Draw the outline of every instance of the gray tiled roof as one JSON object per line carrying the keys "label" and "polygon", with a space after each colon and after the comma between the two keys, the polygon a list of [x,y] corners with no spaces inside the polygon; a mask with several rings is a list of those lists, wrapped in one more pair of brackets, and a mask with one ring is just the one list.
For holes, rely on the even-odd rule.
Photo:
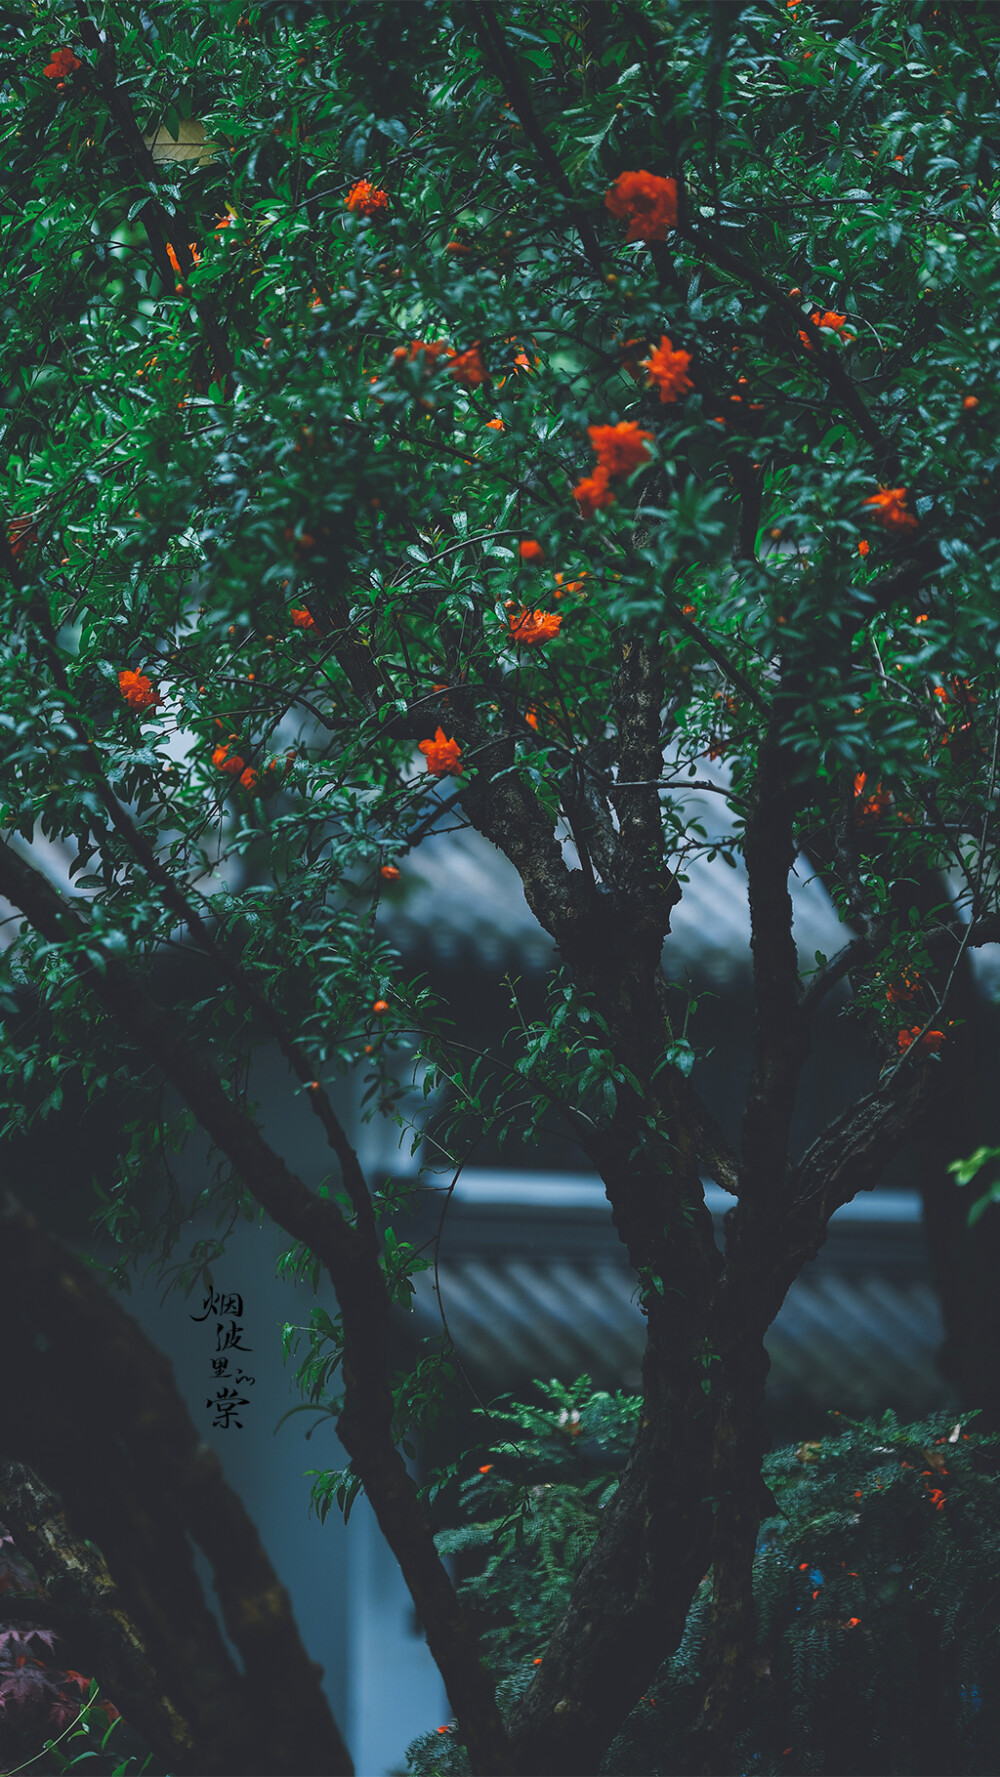
{"label": "gray tiled roof", "polygon": [[[617,1241],[598,1179],[482,1172],[464,1175],[449,1207],[439,1258],[440,1298],[459,1357],[481,1384],[494,1392],[558,1373],[566,1381],[586,1371],[604,1385],[638,1387],[645,1331],[635,1278]],[[940,1311],[925,1265],[918,1196],[913,1192],[882,1190],[860,1196],[837,1213],[821,1255],[797,1278],[768,1336],[771,1397],[861,1414],[890,1404],[904,1416],[914,1417],[947,1400],[934,1360],[943,1336]],[[417,1277],[414,1319],[421,1334],[440,1334],[442,1326],[434,1272]],[[711,1185],[706,1192],[717,1225],[733,1200]]]}
{"label": "gray tiled roof", "polygon": [[[380,929],[406,953],[422,953],[445,965],[465,962],[496,975],[513,966],[521,973],[548,969],[555,955],[555,947],[528,907],[517,871],[502,854],[472,828],[432,834],[402,861],[402,881],[384,896],[379,915]],[[671,931],[664,948],[664,966],[668,976],[680,978],[690,967],[720,984],[751,970],[747,876],[741,860],[732,868],[718,855],[710,864],[703,854],[686,862],[682,898],[671,914]],[[851,930],[839,921],[829,896],[806,861],[799,858],[791,882],[795,938],[803,973],[812,968],[816,951],[832,956],[850,938]],[[991,944],[968,953],[975,975],[987,993],[1000,988],[1000,945]],[[701,810],[708,831],[719,832],[724,823],[712,824]],[[571,845],[566,854],[575,861]]]}
{"label": "gray tiled roof", "polygon": [[[554,956],[554,945],[528,908],[518,874],[506,858],[472,829],[432,835],[402,862],[401,887],[385,898],[380,915],[381,927],[405,951],[429,950],[437,962],[450,963],[468,959],[493,972],[515,965],[521,970],[546,969]],[[682,900],[673,910],[664,959],[669,974],[680,974],[691,965],[720,981],[750,966],[750,934],[745,870],[740,863],[734,870],[717,857],[711,865],[702,856],[688,862]],[[848,937],[824,890],[804,864],[792,884],[796,939],[806,967],[818,948],[831,955]]]}

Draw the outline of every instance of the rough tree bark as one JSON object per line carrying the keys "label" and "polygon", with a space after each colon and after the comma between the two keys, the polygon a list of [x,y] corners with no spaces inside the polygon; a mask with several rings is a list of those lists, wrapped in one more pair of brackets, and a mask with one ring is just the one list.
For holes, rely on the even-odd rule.
{"label": "rough tree bark", "polygon": [[0,1495],[5,1523],[21,1556],[33,1565],[45,1593],[41,1612],[60,1636],[73,1657],[96,1669],[102,1689],[126,1718],[180,1773],[194,1773],[198,1767],[191,1732],[156,1668],[102,1556],[85,1539],[72,1533],[59,1499],[28,1466],[6,1457],[0,1459]]}
{"label": "rough tree bark", "polygon": [[[288,1598],[241,1500],[224,1479],[217,1456],[200,1438],[175,1384],[171,1364],[74,1254],[50,1236],[8,1196],[0,1217],[0,1342],[7,1358],[3,1441],[58,1493],[72,1527],[97,1543],[161,1681],[191,1733],[193,1768],[219,1774],[323,1773],[351,1777],[352,1761],[321,1690],[322,1672],[302,1647]],[[226,1627],[244,1665],[242,1675],[228,1652],[194,1571],[189,1536],[209,1560]]]}

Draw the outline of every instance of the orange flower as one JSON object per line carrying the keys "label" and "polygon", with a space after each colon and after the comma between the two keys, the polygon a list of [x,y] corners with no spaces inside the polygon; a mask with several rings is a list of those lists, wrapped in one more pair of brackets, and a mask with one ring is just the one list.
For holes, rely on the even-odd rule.
{"label": "orange flower", "polygon": [[580,481],[573,489],[573,493],[580,506],[584,517],[591,518],[597,509],[614,503],[615,497],[610,489],[608,473],[599,466],[593,475]]}
{"label": "orange flower", "polygon": [[675,402],[680,395],[694,386],[686,373],[692,354],[674,349],[668,337],[664,334],[658,346],[653,349],[648,359],[639,361],[649,373],[649,384],[658,387],[661,403]]}
{"label": "orange flower", "polygon": [[523,539],[518,546],[518,550],[523,563],[534,563],[541,562],[544,558],[544,551],[540,543],[534,539]]}
{"label": "orange flower", "polygon": [[390,1009],[388,1003],[385,999],[379,998],[372,1004],[372,1012],[378,1016],[383,1016],[387,1015]]}
{"label": "orange flower", "polygon": [[478,1471],[481,1474],[485,1474],[490,1472],[493,1466],[492,1464],[487,1464],[483,1465],[480,1465]]}
{"label": "orange flower", "polygon": [[54,52],[52,59],[43,69],[43,74],[47,77],[62,83],[81,66],[81,62],[69,47],[63,47]]}
{"label": "orange flower", "polygon": [[[171,242],[166,242],[166,251],[168,259],[175,273],[180,275],[182,270],[175,250]],[[189,243],[189,250],[194,264],[199,264],[201,257],[195,243]]]}
{"label": "orange flower", "polygon": [[[810,318],[815,327],[839,332],[845,327],[847,317],[832,311],[813,311]],[[807,351],[813,349],[812,342],[804,330],[800,330],[798,336]],[[844,333],[843,337],[848,343],[853,342],[855,335]],[[801,294],[801,292],[792,292],[792,294]]]}
{"label": "orange flower", "polygon": [[456,774],[461,772],[461,749],[455,740],[445,736],[443,729],[439,725],[433,740],[424,740],[419,743],[419,749],[425,756],[428,773],[438,775]]}
{"label": "orange flower", "polygon": [[546,613],[538,609],[532,612],[524,608],[508,618],[510,636],[521,646],[531,647],[540,645],[555,637],[558,633],[563,619],[560,614]]}
{"label": "orange flower", "polygon": [[448,370],[456,382],[463,386],[470,388],[478,387],[489,380],[489,374],[484,366],[478,342],[462,353],[449,351]]}
{"label": "orange flower", "polygon": [[254,769],[250,767],[246,767],[242,772],[239,780],[242,787],[249,791],[253,790],[257,785],[259,780],[259,773]]}
{"label": "orange flower", "polygon": [[136,671],[126,670],[118,673],[119,690],[129,707],[139,711],[157,707],[161,701],[149,678]]}
{"label": "orange flower", "polygon": [[345,199],[346,206],[351,212],[370,217],[387,211],[389,206],[388,194],[363,178],[355,183]]}
{"label": "orange flower", "polygon": [[[946,1042],[946,1033],[939,1030],[933,1029],[926,1032],[919,1045],[921,1050],[928,1052],[936,1052]],[[900,1050],[905,1052],[913,1043],[920,1034],[921,1026],[916,1024],[908,1029],[900,1029],[898,1036],[898,1046]]]}
{"label": "orange flower", "polygon": [[212,754],[212,763],[221,773],[240,778],[246,769],[246,761],[239,754],[230,754],[228,746],[218,746]]}
{"label": "orange flower", "polygon": [[526,722],[533,730],[537,732],[539,728],[539,718],[537,706],[533,704],[524,712],[524,718]]}
{"label": "orange flower", "polygon": [[974,410],[979,404],[979,399],[972,395],[968,395],[963,398],[962,405],[963,409],[969,411]]}
{"label": "orange flower", "polygon": [[393,882],[400,880],[401,873],[398,867],[392,864],[385,864],[380,867],[379,875],[386,881]]}
{"label": "orange flower", "polygon": [[903,972],[899,978],[890,984],[886,992],[886,1000],[891,1004],[911,1001],[919,986],[919,975],[915,972],[911,975]]}
{"label": "orange flower", "polygon": [[860,556],[865,557],[869,554],[870,546],[866,539],[860,539],[858,546],[858,552]]}
{"label": "orange flower", "polygon": [[954,676],[950,682],[951,687],[950,691],[943,686],[933,686],[933,694],[946,703],[955,702],[965,705],[975,706],[978,702],[978,697],[972,688],[969,680]]}
{"label": "orange flower", "polygon": [[10,520],[8,526],[8,545],[12,556],[17,560],[21,558],[29,548],[38,543],[38,535],[30,516],[20,516]]}
{"label": "orange flower", "polygon": [[[847,319],[846,315],[840,315],[833,311],[820,312],[815,310],[810,317],[816,327],[840,332],[844,329]],[[852,342],[855,336],[845,333],[844,337],[847,342]]]}
{"label": "orange flower", "polygon": [[554,596],[557,600],[562,597],[564,593],[576,593],[584,590],[584,581],[587,576],[587,571],[583,570],[577,579],[564,582],[564,576],[560,571],[554,574],[555,589]]}
{"label": "orange flower", "polygon": [[297,628],[307,631],[315,627],[315,622],[307,608],[293,608],[290,613],[293,625]]}
{"label": "orange flower", "polygon": [[499,431],[505,431],[505,426],[503,420],[498,417],[496,417],[486,422],[487,429],[493,429]]}
{"label": "orange flower", "polygon": [[890,806],[891,798],[889,793],[883,790],[881,782],[877,783],[871,792],[866,792],[867,772],[861,771],[856,774],[854,781],[854,795],[856,803],[861,803],[855,817],[861,824],[869,824],[879,818]]}
{"label": "orange flower", "polygon": [[621,173],[605,196],[605,206],[618,219],[630,218],[630,225],[625,240],[650,242],[665,240],[668,231],[677,225],[677,181],[640,170]]}
{"label": "orange flower", "polygon": [[878,509],[879,520],[883,527],[890,530],[905,531],[918,529],[918,519],[904,508],[908,491],[904,488],[887,489],[881,486],[878,493],[867,498],[862,504],[873,506]]}
{"label": "orange flower", "polygon": [[413,362],[421,352],[427,361],[421,368],[432,367],[438,357],[450,352],[449,346],[444,341],[430,342],[415,340],[410,342],[409,347],[396,347],[392,355],[394,360]]}
{"label": "orange flower", "polygon": [[649,459],[648,444],[654,442],[654,434],[640,430],[636,422],[622,422],[615,426],[590,426],[588,432],[601,470],[609,477],[626,476]]}

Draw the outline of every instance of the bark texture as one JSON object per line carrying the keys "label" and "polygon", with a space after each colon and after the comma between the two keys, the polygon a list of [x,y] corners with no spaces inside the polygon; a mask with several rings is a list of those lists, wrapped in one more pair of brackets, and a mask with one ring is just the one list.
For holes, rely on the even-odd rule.
{"label": "bark texture", "polygon": [[58,1498],[31,1469],[18,1461],[0,1457],[0,1495],[4,1520],[20,1553],[33,1566],[44,1590],[46,1611],[75,1658],[82,1648],[103,1689],[122,1713],[173,1768],[183,1773],[194,1773],[198,1767],[190,1728],[166,1688],[101,1554],[87,1540],[73,1533]]}
{"label": "bark texture", "polygon": [[[352,1776],[352,1763],[321,1688],[322,1671],[303,1648],[287,1596],[241,1500],[224,1479],[217,1456],[200,1438],[174,1382],[172,1365],[75,1255],[45,1233],[9,1196],[0,1219],[0,1336],[8,1363],[3,1437],[58,1494],[70,1525],[98,1544],[155,1672],[190,1731],[194,1768],[219,1773]],[[201,1548],[211,1566],[225,1625],[244,1666],[241,1674],[223,1640],[194,1570],[190,1539]]]}

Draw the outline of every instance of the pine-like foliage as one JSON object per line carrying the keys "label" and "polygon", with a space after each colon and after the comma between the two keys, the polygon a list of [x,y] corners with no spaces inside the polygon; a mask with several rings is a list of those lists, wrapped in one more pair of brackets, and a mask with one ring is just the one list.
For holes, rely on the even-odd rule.
{"label": "pine-like foliage", "polygon": [[[567,1602],[575,1574],[596,1537],[601,1511],[618,1486],[617,1473],[633,1440],[640,1407],[640,1397],[594,1390],[589,1375],[570,1385],[535,1382],[543,1404],[509,1401],[484,1415],[491,1427],[508,1426],[511,1436],[496,1439],[484,1453],[486,1459],[458,1487],[458,1522],[435,1537],[440,1552],[477,1567],[458,1584],[462,1597],[482,1612],[482,1639],[498,1679],[498,1702],[505,1715],[529,1682],[551,1632]],[[468,1758],[451,1724],[419,1738],[408,1750],[408,1763],[422,1777],[458,1777],[469,1770]],[[430,1490],[432,1497],[455,1472],[447,1469]]]}
{"label": "pine-like foliage", "polygon": [[[1000,1651],[1000,1441],[941,1416],[903,1427],[890,1412],[879,1421],[850,1422],[837,1415],[834,1436],[771,1454],[764,1468],[780,1512],[762,1526],[756,1565],[757,1643],[750,1665],[735,1769],[759,1777],[795,1772],[835,1777],[928,1777],[941,1772],[985,1777],[1000,1768],[1000,1700],[994,1680]],[[459,1489],[464,1523],[440,1538],[443,1549],[486,1549],[486,1561],[464,1590],[495,1617],[490,1642],[506,1708],[526,1685],[616,1484],[615,1474],[638,1404],[627,1397],[587,1394],[583,1378],[557,1410],[520,1409],[508,1414],[523,1436]],[[689,1617],[683,1644],[636,1707],[609,1750],[601,1769],[618,1777],[654,1777],[693,1769],[691,1733],[703,1700],[702,1651],[711,1616],[711,1584],[707,1577]],[[417,1740],[407,1756],[418,1777],[451,1777],[469,1768],[452,1726]]]}
{"label": "pine-like foliage", "polygon": [[492,1444],[488,1460],[459,1489],[464,1522],[437,1535],[439,1552],[461,1557],[482,1549],[484,1556],[478,1571],[462,1581],[462,1595],[481,1609],[493,1623],[484,1633],[483,1642],[500,1676],[510,1676],[523,1661],[539,1657],[568,1599],[575,1573],[595,1538],[601,1509],[618,1485],[616,1472],[631,1441],[639,1405],[638,1397],[593,1391],[590,1378],[585,1375],[572,1385],[536,1383],[546,1405],[514,1403],[489,1415],[492,1426],[508,1424],[512,1436]]}

